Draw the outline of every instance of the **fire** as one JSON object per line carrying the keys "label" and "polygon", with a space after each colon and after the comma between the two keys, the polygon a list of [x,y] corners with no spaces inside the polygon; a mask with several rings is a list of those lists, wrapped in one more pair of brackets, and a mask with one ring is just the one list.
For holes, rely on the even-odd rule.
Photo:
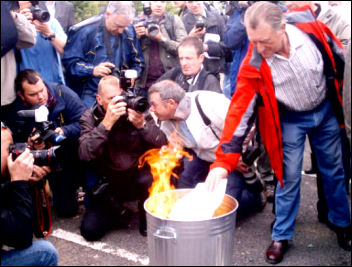
{"label": "fire", "polygon": [[[171,176],[178,178],[177,174],[173,172],[174,168],[180,165],[180,159],[185,156],[190,160],[192,160],[192,156],[182,149],[180,142],[174,142],[167,145],[168,146],[164,146],[160,149],[153,149],[149,150],[140,157],[139,162],[139,167],[143,167],[146,162],[150,165],[151,172],[154,180],[152,185],[149,189],[149,197],[159,193],[175,189],[175,187],[170,183],[171,179]],[[148,203],[148,210],[154,214],[161,217],[167,218],[177,200],[175,197],[166,196],[165,198],[152,198]]]}

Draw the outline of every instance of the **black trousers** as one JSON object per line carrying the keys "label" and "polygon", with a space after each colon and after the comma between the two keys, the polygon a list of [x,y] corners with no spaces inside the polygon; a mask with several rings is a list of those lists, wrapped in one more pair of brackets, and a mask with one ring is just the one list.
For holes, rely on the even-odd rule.
{"label": "black trousers", "polygon": [[89,204],[83,217],[80,229],[83,237],[90,241],[100,240],[105,234],[119,224],[121,214],[124,209],[123,202],[127,201],[138,200],[139,217],[140,221],[145,219],[146,214],[143,207],[144,201],[149,197],[148,188],[151,186],[153,179],[148,167],[140,170],[136,169],[126,172],[117,173],[116,176],[107,178],[107,185],[102,192],[97,195],[93,195],[92,192],[88,193],[89,200]]}

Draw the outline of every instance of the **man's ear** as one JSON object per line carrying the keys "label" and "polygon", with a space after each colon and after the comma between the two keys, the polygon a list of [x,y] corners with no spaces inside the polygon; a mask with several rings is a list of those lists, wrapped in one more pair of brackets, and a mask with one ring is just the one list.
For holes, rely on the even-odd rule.
{"label": "man's ear", "polygon": [[203,52],[199,57],[199,58],[202,64],[204,62],[205,56]]}
{"label": "man's ear", "polygon": [[102,99],[100,95],[98,94],[97,93],[96,98],[98,105],[102,106]]}
{"label": "man's ear", "polygon": [[21,91],[17,91],[17,95],[21,98],[22,101],[26,101],[25,100],[23,93]]}

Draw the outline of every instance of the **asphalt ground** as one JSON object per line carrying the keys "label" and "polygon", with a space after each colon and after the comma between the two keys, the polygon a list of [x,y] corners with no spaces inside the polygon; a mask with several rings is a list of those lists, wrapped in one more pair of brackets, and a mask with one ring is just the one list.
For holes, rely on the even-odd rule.
{"label": "asphalt ground", "polygon": [[[132,202],[129,207],[135,211],[129,228],[112,230],[98,242],[88,242],[80,235],[79,228],[84,209],[82,205],[78,216],[68,219],[59,218],[53,213],[53,224],[52,233],[47,239],[53,243],[59,252],[59,265],[66,266],[96,266],[101,265],[141,266],[149,264],[147,238],[140,235],[138,229],[138,218],[136,204]],[[315,176],[302,175],[301,192],[301,203],[296,222],[295,234],[283,261],[276,266],[351,266],[351,252],[347,252],[338,247],[336,236],[328,227],[318,221],[316,208],[317,194]],[[271,203],[267,203],[263,211],[236,222],[235,237],[233,253],[233,265],[240,266],[271,266],[265,260],[265,252],[271,241],[270,225],[274,218]],[[309,154],[309,146],[305,151],[303,170],[310,165]]]}

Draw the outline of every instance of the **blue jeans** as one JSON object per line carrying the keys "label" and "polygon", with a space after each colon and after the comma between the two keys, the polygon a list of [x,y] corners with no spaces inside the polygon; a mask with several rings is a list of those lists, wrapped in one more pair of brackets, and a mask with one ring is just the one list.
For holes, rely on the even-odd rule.
{"label": "blue jeans", "polygon": [[236,171],[232,171],[228,176],[228,180],[226,190],[226,194],[227,194],[233,197],[238,201],[239,205],[237,212],[237,219],[240,219],[248,215],[256,212],[260,209],[261,201],[260,194],[253,193],[246,189],[246,184],[243,177],[242,173]]}
{"label": "blue jeans", "polygon": [[204,182],[207,175],[209,171],[209,168],[211,163],[203,160],[197,157],[197,156],[192,150],[188,149],[187,150],[187,151],[193,158],[190,162],[187,157],[183,157],[183,169],[178,178],[177,188],[194,188],[198,183],[203,182]]}
{"label": "blue jeans", "polygon": [[298,211],[300,200],[300,195],[301,173],[306,133],[308,135],[317,159],[318,167],[321,172],[324,190],[329,210],[328,218],[331,223],[339,227],[345,227],[350,225],[350,212],[344,177],[340,132],[339,126],[332,109],[330,102],[327,100],[311,112],[300,112],[280,111],[280,115],[282,134],[284,160],[283,164],[284,174],[283,178],[284,188],[277,186],[275,200],[275,210],[276,218],[272,233],[272,240],[292,240],[295,226],[295,221]]}
{"label": "blue jeans", "polygon": [[38,241],[34,241],[31,246],[25,249],[15,249],[7,251],[1,251],[1,265],[4,266],[58,266],[58,256],[56,248],[49,242],[42,240]]}

